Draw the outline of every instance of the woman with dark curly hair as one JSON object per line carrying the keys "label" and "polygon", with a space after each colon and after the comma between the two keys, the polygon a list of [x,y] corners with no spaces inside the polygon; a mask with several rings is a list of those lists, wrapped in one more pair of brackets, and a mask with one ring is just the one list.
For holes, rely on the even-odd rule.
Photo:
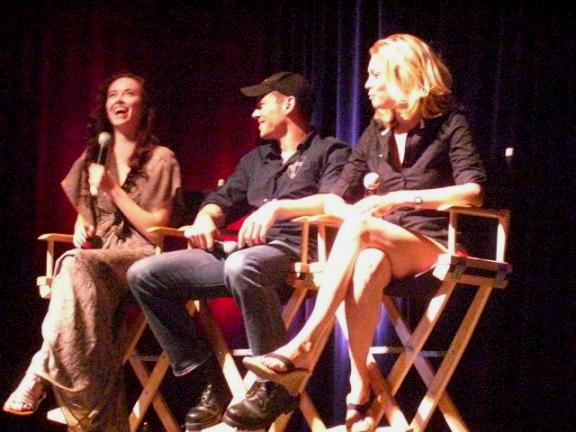
{"label": "woman with dark curly hair", "polygon": [[[73,240],[76,248],[64,254],[57,262],[49,309],[42,325],[43,345],[35,355],[21,383],[4,404],[3,410],[18,415],[33,414],[46,395],[47,387],[51,387],[72,431],[124,432],[129,430],[123,390],[122,363],[123,306],[130,295],[125,275],[128,267],[138,259],[153,254],[155,238],[145,230],[154,225],[166,225],[169,221],[173,197],[180,186],[180,168],[172,151],[160,145],[152,132],[153,113],[143,78],[128,73],[112,76],[102,87],[88,126],[87,148],[75,162],[62,183],[64,191],[77,211]],[[109,142],[106,160],[99,156],[99,138]]]}

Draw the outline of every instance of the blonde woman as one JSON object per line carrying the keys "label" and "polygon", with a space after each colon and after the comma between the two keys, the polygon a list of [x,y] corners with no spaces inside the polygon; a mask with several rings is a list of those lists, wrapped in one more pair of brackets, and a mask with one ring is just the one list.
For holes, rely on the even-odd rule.
{"label": "blonde woman", "polygon": [[[370,430],[375,426],[366,414],[372,394],[368,378],[366,359],[379,318],[382,291],[391,281],[428,270],[444,250],[447,239],[447,216],[436,209],[446,205],[480,206],[483,198],[484,169],[473,143],[466,119],[460,107],[454,102],[451,91],[451,75],[441,60],[426,43],[413,35],[395,34],[376,42],[370,50],[370,59],[365,87],[375,112],[373,119],[361,137],[330,194],[318,195],[291,202],[283,201],[269,203],[268,213],[273,219],[325,213],[336,215],[343,220],[327,263],[324,282],[319,292],[314,310],[304,327],[289,343],[269,354],[245,359],[245,365],[262,378],[278,382],[293,392],[312,368],[311,360],[319,337],[330,328],[337,308],[344,300],[349,336],[349,350],[351,361],[350,392],[347,397],[346,427],[350,430]],[[363,178],[370,173],[379,179],[375,194],[362,198]],[[270,222],[262,218],[261,225],[266,228]]]}

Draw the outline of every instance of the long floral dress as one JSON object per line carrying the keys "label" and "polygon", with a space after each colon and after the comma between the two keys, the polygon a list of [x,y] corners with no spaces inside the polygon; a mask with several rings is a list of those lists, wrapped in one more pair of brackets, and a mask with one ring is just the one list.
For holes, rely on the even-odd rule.
{"label": "long floral dress", "polygon": [[[41,349],[34,355],[29,370],[50,382],[56,398],[66,417],[71,431],[125,432],[129,430],[123,383],[121,348],[125,329],[124,308],[130,296],[126,276],[127,269],[137,260],[153,254],[154,248],[127,220],[106,194],[99,194],[97,201],[90,197],[82,155],[74,164],[61,185],[77,212],[89,221],[96,219],[96,235],[103,241],[100,249],[74,249],[61,256],[57,263],[50,303],[42,327],[43,343]],[[122,186],[133,200],[144,210],[151,211],[171,203],[180,185],[180,168],[172,150],[156,145],[149,160],[140,173],[130,173]],[[109,152],[106,167],[118,182],[118,177],[113,152]]]}

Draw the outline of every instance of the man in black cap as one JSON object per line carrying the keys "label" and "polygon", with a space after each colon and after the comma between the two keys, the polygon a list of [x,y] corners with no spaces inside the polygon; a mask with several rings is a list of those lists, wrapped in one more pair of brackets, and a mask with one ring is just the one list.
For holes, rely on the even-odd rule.
{"label": "man in black cap", "polygon": [[[307,79],[297,73],[279,72],[259,84],[240,89],[245,96],[258,98],[252,117],[258,122],[259,134],[264,143],[243,157],[225,185],[206,198],[192,225],[184,231],[191,248],[144,259],[133,265],[127,275],[133,293],[141,305],[151,327],[164,350],[168,353],[173,372],[177,377],[192,372],[203,379],[205,387],[199,403],[190,409],[186,417],[186,431],[200,430],[219,422],[230,397],[210,345],[197,330],[184,305],[187,299],[205,299],[232,295],[242,309],[249,344],[254,355],[268,353],[286,342],[286,332],[281,315],[282,301],[289,293],[285,280],[300,252],[300,225],[281,219],[268,226],[285,201],[327,191],[337,178],[349,154],[349,147],[337,139],[320,137],[311,127],[310,118],[315,96]],[[243,401],[229,407],[225,416],[226,423],[242,429],[259,429],[269,426],[278,415],[294,409],[299,401],[279,385],[266,381],[257,381]],[[238,249],[228,255],[214,252],[218,247],[219,228],[224,226],[240,213],[250,214],[243,223],[238,241]]]}

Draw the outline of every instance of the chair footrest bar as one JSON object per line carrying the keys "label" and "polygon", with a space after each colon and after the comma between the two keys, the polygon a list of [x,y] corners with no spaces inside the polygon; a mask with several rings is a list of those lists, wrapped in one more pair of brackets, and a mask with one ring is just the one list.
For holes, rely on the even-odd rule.
{"label": "chair footrest bar", "polygon": [[146,362],[157,362],[160,357],[159,355],[142,355],[138,354],[140,355],[136,355],[136,358],[141,361]]}
{"label": "chair footrest bar", "polygon": [[[375,355],[401,354],[410,351],[403,347],[394,347],[380,346],[370,347],[369,353]],[[425,357],[429,358],[440,357],[445,357],[448,351],[442,350],[424,350],[419,353],[419,357]]]}
{"label": "chair footrest bar", "polygon": [[[398,428],[394,428],[391,426],[382,426],[384,427],[379,427],[375,429],[375,432],[411,432],[414,430],[412,429],[399,430]],[[345,425],[339,425],[326,429],[326,432],[346,432],[346,428]]]}
{"label": "chair footrest bar", "polygon": [[[224,423],[220,423],[205,429],[202,430],[205,432],[234,432],[237,430],[236,429]],[[264,431],[264,429],[261,430]]]}
{"label": "chair footrest bar", "polygon": [[231,351],[233,356],[238,357],[252,356],[252,352],[251,349],[235,349]]}
{"label": "chair footrest bar", "polygon": [[47,419],[54,422],[66,425],[67,423],[65,416],[63,412],[60,408],[56,408],[49,410],[47,413]]}

